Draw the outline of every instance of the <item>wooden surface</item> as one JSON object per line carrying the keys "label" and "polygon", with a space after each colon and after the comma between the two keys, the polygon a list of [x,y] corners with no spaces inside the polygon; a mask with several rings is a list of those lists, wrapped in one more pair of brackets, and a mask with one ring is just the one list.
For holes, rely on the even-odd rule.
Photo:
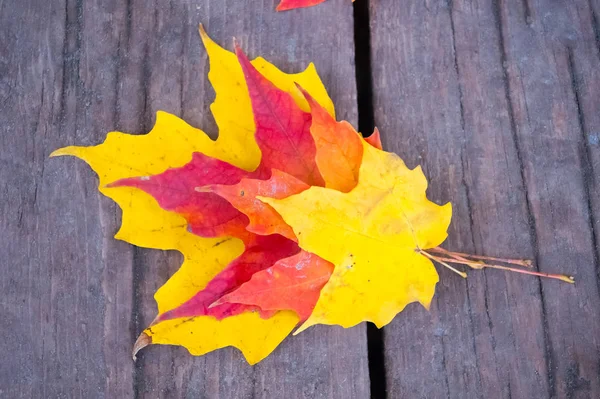
{"label": "wooden surface", "polygon": [[[431,181],[429,193],[437,202],[453,201],[455,214],[448,248],[502,257],[516,256],[534,259],[540,271],[561,271],[576,278],[576,287],[556,281],[543,281],[495,271],[474,272],[464,281],[442,270],[440,287],[430,314],[415,305],[384,330],[385,362],[389,397],[514,398],[600,398],[600,342],[597,241],[594,234],[599,210],[595,190],[600,164],[598,144],[600,129],[600,68],[596,24],[588,2],[456,0],[452,2],[406,1],[406,8],[391,7],[392,1],[371,2],[374,110],[375,122],[384,133],[384,145],[402,156],[409,165],[421,164]],[[411,350],[405,351],[408,342],[418,342]]]}
{"label": "wooden surface", "polygon": [[[1,285],[0,398],[72,398],[196,397],[217,398],[596,398],[600,397],[600,291],[598,239],[600,224],[600,6],[599,0],[369,0],[357,0],[355,14],[349,0],[330,0],[314,8],[275,14],[275,1],[148,0],[25,0],[11,4],[0,1],[0,220]],[[431,313],[413,304],[383,329],[381,346],[372,333],[369,353],[365,324],[349,329],[320,326],[287,340],[266,360],[251,368],[236,350],[226,349],[193,358],[182,348],[154,346],[143,351],[137,364],[129,359],[134,338],[155,315],[154,291],[176,270],[182,259],[178,253],[138,249],[112,238],[120,223],[120,209],[96,191],[97,179],[87,166],[74,159],[47,159],[49,152],[67,144],[91,145],[102,141],[107,131],[148,132],[158,109],[169,111],[214,134],[217,130],[208,108],[214,94],[206,78],[208,63],[195,27],[201,22],[216,41],[228,47],[235,35],[250,56],[262,55],[286,71],[295,72],[314,61],[336,105],[338,118],[366,126],[374,122],[381,130],[385,148],[402,156],[410,167],[421,164],[430,181],[429,196],[438,203],[453,202],[454,217],[447,248],[495,256],[532,258],[540,270],[575,275],[576,286],[496,271],[471,272],[467,281],[443,270]],[[370,45],[371,69],[363,62]],[[362,53],[355,54],[354,30]],[[358,94],[355,76],[355,55],[358,60]]]}

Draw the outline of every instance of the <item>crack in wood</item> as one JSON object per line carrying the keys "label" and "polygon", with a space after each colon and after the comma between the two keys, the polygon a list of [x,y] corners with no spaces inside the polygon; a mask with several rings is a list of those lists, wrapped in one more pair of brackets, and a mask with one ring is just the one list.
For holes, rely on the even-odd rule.
{"label": "crack in wood", "polygon": [[[368,0],[363,0],[353,3],[354,31],[354,42],[355,74],[357,94],[358,126],[364,136],[369,136],[375,128],[372,85],[371,48],[370,27],[370,17],[369,12],[370,4]],[[384,330],[378,328],[371,323],[367,323],[366,332],[371,399],[387,399],[387,381],[385,365],[385,355]]]}
{"label": "crack in wood", "polygon": [[[534,263],[539,272],[539,253],[537,228],[532,203],[529,195],[527,178],[523,158],[523,152],[518,135],[513,103],[511,95],[510,71],[507,50],[504,38],[504,34],[503,27],[505,23],[503,15],[504,0],[499,0],[494,2],[494,11],[498,33],[499,46],[501,55],[501,63],[504,69],[504,89],[508,115],[510,123],[510,128],[518,162],[521,180],[524,191],[524,195],[527,208],[528,222],[534,255]],[[546,363],[547,376],[549,389],[549,397],[556,397],[556,380],[552,344],[549,333],[547,310],[544,291],[541,282],[538,282],[538,290],[541,302],[543,331],[544,331],[545,351],[544,356]]]}
{"label": "crack in wood", "polygon": [[[461,184],[465,193],[466,205],[469,221],[469,230],[471,241],[471,245],[475,250],[475,226],[473,218],[472,202],[470,188],[466,178],[466,171],[469,170],[467,159],[465,155],[467,150],[467,143],[465,123],[465,111],[463,99],[463,90],[456,46],[456,38],[455,23],[453,15],[454,5],[453,0],[448,0],[448,9],[452,39],[452,50],[454,61],[454,67],[456,75],[459,97],[460,121],[462,132],[463,144],[460,150],[461,172]],[[472,344],[472,349],[475,356],[475,365],[477,372],[477,384],[480,391],[482,386],[481,381],[481,373],[478,363],[477,350],[475,340],[476,334],[473,316],[472,304],[470,299],[469,284],[467,280],[464,282],[467,299],[470,330],[473,335]],[[486,296],[486,306],[487,304],[487,294]]]}
{"label": "crack in wood", "polygon": [[596,220],[593,207],[592,200],[591,188],[594,184],[594,177],[595,173],[592,160],[592,151],[588,142],[585,117],[581,103],[580,94],[580,83],[577,74],[574,58],[573,49],[569,47],[567,53],[568,68],[571,80],[571,86],[578,118],[578,124],[580,132],[580,156],[582,167],[582,176],[585,200],[588,213],[588,225],[590,229],[593,251],[594,264],[597,276],[596,281],[598,285],[598,291],[600,294],[600,257],[598,245],[599,244],[594,221]]}

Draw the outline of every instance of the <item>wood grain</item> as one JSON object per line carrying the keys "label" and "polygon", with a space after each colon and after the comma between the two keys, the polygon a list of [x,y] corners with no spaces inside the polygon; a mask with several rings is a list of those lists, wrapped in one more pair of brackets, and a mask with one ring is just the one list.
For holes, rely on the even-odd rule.
{"label": "wood grain", "polygon": [[[391,1],[371,1],[371,16],[375,122],[381,130],[385,145],[405,158],[410,165],[422,164],[431,181],[430,196],[439,202],[453,201],[455,216],[447,247],[490,255],[534,258],[540,271],[559,271],[576,276],[577,286],[490,271],[471,272],[467,282],[442,270],[437,299],[430,315],[415,307],[384,329],[388,397],[541,397],[595,397],[600,393],[598,367],[598,299],[597,258],[593,225],[596,200],[591,198],[596,178],[593,167],[598,162],[595,147],[588,145],[598,127],[598,55],[594,33],[594,20],[586,1],[569,4],[539,1],[409,1],[402,7],[392,7]],[[406,345],[417,339],[420,345]]]}
{"label": "wood grain", "polygon": [[[114,66],[111,61],[118,48],[110,13],[98,11],[93,19],[86,20],[86,29],[82,30],[84,5],[80,3],[24,1],[17,4],[0,3],[2,62],[1,111],[2,117],[0,185],[2,215],[0,249],[4,260],[0,279],[2,287],[3,338],[0,345],[4,354],[0,375],[1,397],[127,397],[133,395],[133,365],[127,359],[132,340],[132,248],[111,238],[119,223],[119,214],[116,206],[96,193],[97,181],[85,165],[73,162],[62,163],[46,159],[52,150],[66,143],[93,144],[101,139],[107,127],[114,124]],[[94,39],[93,51],[89,46]]]}
{"label": "wood grain", "polygon": [[207,108],[215,95],[206,78],[209,63],[196,30],[201,22],[216,41],[230,48],[235,35],[250,56],[263,56],[287,72],[297,72],[314,61],[339,111],[338,117],[357,122],[354,69],[352,8],[342,1],[333,0],[316,9],[275,13],[275,2],[225,1],[54,1],[28,0],[13,6],[0,2],[0,19],[3,23],[0,97],[3,117],[1,170],[2,216],[0,248],[7,258],[1,278],[4,296],[3,307],[8,335],[1,343],[3,351],[15,355],[0,365],[0,397],[207,397],[238,398],[282,396],[286,397],[367,398],[369,393],[365,326],[349,329],[317,327],[285,342],[266,360],[254,367],[248,366],[238,351],[230,348],[194,358],[181,348],[158,346],[145,349],[136,365],[130,361],[130,348],[136,336],[157,312],[152,294],[177,268],[182,261],[178,253],[138,249],[111,238],[119,226],[120,212],[112,202],[96,193],[97,180],[88,167],[74,159],[46,159],[51,150],[69,144],[97,144],[110,129],[142,134],[151,128],[156,110],[172,112],[216,135],[217,129]]}
{"label": "wood grain", "polygon": [[[581,119],[587,115],[578,102],[579,95],[573,84],[574,68],[578,63],[572,53],[577,46],[580,54],[586,42],[595,41],[590,29],[583,30],[577,14],[586,10],[588,3],[580,2],[568,5],[539,0],[521,8],[502,3],[499,12],[503,25],[504,44],[516,136],[520,146],[534,232],[537,244],[536,255],[540,269],[546,270],[561,268],[574,276],[578,282],[575,290],[543,282],[541,291],[547,323],[547,341],[550,393],[559,397],[595,397],[600,391],[600,346],[600,323],[597,316],[600,305],[597,277],[598,257],[593,238],[593,211],[590,206],[589,189],[586,179],[586,146]],[[590,61],[598,65],[598,54],[588,53]],[[591,28],[589,18],[585,23]]]}
{"label": "wood grain", "polygon": [[[335,102],[339,119],[357,122],[353,34],[362,35],[367,26],[355,26],[348,0],[330,0],[314,8],[274,13],[275,1],[145,0],[24,0],[15,4],[0,1],[0,238],[3,329],[0,344],[0,397],[48,397],[365,398],[370,396],[365,325],[349,329],[319,326],[286,340],[268,359],[251,368],[237,351],[230,348],[193,358],[183,348],[156,346],[143,350],[137,363],[129,361],[134,338],[156,315],[153,293],[181,265],[180,253],[136,248],[112,238],[120,223],[120,209],[96,192],[97,179],[85,164],[74,159],[47,159],[49,152],[66,144],[99,144],[110,129],[143,134],[151,129],[157,109],[172,112],[216,137],[217,129],[208,107],[215,95],[206,78],[209,63],[196,30],[200,22],[217,42],[229,48],[234,35],[251,57],[262,55],[287,72],[297,72],[313,60]],[[411,167],[421,163],[430,181],[429,197],[438,203],[453,202],[454,220],[446,247],[467,252],[534,259],[539,270],[575,275],[576,286],[494,271],[472,271],[466,281],[443,269],[431,313],[413,304],[383,330],[387,398],[600,398],[600,236],[600,3],[596,0],[404,0],[369,0],[372,70],[359,77],[364,85],[372,75],[374,116],[387,149],[398,153]],[[360,104],[369,106],[367,88]]]}

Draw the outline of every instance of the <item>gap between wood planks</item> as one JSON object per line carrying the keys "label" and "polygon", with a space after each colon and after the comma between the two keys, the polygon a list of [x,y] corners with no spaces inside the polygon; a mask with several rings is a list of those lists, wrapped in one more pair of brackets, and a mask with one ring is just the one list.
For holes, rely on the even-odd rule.
{"label": "gap between wood planks", "polygon": [[[369,136],[374,131],[374,114],[372,88],[370,29],[369,0],[362,0],[353,2],[355,57],[355,71],[357,95],[358,129],[364,136]],[[373,323],[367,323],[367,337],[368,359],[371,399],[387,399],[387,386],[384,357],[385,349],[383,335],[383,329],[378,329]]]}

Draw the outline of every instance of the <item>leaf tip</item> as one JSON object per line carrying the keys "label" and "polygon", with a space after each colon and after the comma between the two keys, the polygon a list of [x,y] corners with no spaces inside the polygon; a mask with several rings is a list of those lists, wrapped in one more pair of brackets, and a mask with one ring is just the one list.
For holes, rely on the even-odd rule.
{"label": "leaf tip", "polygon": [[[430,311],[431,305],[432,300],[430,300],[426,302],[421,302],[422,306],[428,311]],[[380,328],[382,327],[377,327]]]}
{"label": "leaf tip", "polygon": [[134,344],[132,351],[132,358],[135,362],[137,360],[137,356],[136,356],[139,351],[149,345],[152,344],[152,339],[149,335],[144,332],[142,332],[139,336]]}
{"label": "leaf tip", "polygon": [[226,295],[224,296],[210,304],[208,307],[208,309],[211,309],[215,307],[225,303],[226,301],[227,303],[226,297],[229,295]]}
{"label": "leaf tip", "polygon": [[278,12],[285,11],[291,9],[291,8],[284,3],[287,3],[283,0],[277,5],[276,10]]}
{"label": "leaf tip", "polygon": [[314,322],[310,321],[310,319],[306,321],[297,329],[297,330],[293,332],[294,337],[295,336],[304,331],[315,324]]}
{"label": "leaf tip", "polygon": [[258,195],[254,197],[264,203],[271,205],[270,201],[273,199],[271,198]]}
{"label": "leaf tip", "polygon": [[76,147],[70,146],[66,147],[65,147],[54,150],[49,156],[49,158],[70,155],[74,155],[75,151],[76,151]]}
{"label": "leaf tip", "polygon": [[373,133],[369,136],[364,138],[366,142],[372,146],[373,147],[379,150],[383,150],[382,146],[381,137],[379,129],[375,126]]}
{"label": "leaf tip", "polygon": [[198,27],[199,33],[200,36],[202,41],[205,46],[206,47],[208,43],[209,44],[213,43],[212,39],[210,38],[205,29],[202,23],[200,23]]}
{"label": "leaf tip", "polygon": [[307,101],[308,102],[311,109],[312,109],[318,104],[314,99],[308,92],[308,91],[303,88],[299,83],[295,82],[294,83],[296,87],[301,93]]}
{"label": "leaf tip", "polygon": [[236,37],[233,37],[233,44],[236,54],[239,58],[239,53],[241,53],[245,55],[241,49],[241,48],[238,41]]}
{"label": "leaf tip", "polygon": [[233,39],[234,51],[246,79],[248,79],[249,71],[255,71],[256,73],[260,73],[256,69],[251,63],[249,59],[240,46],[238,40],[234,37]]}

